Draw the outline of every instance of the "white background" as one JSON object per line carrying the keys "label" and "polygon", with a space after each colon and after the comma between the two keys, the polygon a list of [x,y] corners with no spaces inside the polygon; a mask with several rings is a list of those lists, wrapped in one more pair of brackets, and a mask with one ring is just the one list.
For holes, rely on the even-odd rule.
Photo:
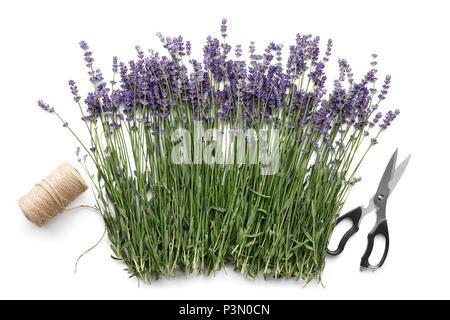
{"label": "white background", "polygon": [[[162,299],[166,298],[279,299],[348,298],[450,298],[449,241],[450,230],[448,149],[449,145],[449,36],[448,1],[216,1],[126,1],[1,1],[0,8],[1,52],[0,57],[1,122],[0,191],[0,298],[115,298]],[[108,77],[113,54],[126,61],[135,57],[134,45],[161,50],[157,32],[173,36],[181,34],[192,41],[195,55],[199,56],[207,34],[218,36],[222,17],[229,20],[229,41],[247,46],[252,39],[260,50],[271,41],[288,45],[293,42],[296,33],[320,35],[324,46],[329,36],[334,40],[333,55],[327,71],[335,76],[337,57],[349,59],[357,78],[368,70],[371,53],[379,53],[380,80],[386,74],[392,74],[392,87],[382,110],[399,107],[401,115],[382,137],[360,171],[363,181],[355,187],[343,210],[348,210],[366,201],[374,193],[384,167],[395,148],[399,146],[399,160],[412,153],[410,165],[388,203],[388,220],[391,238],[390,254],[382,269],[374,273],[359,273],[359,263],[366,244],[366,236],[374,222],[373,218],[364,220],[360,231],[340,257],[328,260],[323,276],[325,288],[314,283],[302,289],[302,283],[289,280],[248,280],[231,270],[213,277],[196,276],[157,281],[138,288],[136,279],[128,279],[124,264],[111,260],[109,244],[105,241],[81,260],[78,273],[73,275],[73,265],[78,254],[95,242],[103,230],[101,218],[88,209],[63,213],[44,228],[38,228],[25,219],[17,204],[17,199],[64,160],[77,165],[74,151],[77,144],[55,117],[45,113],[36,106],[36,101],[42,98],[56,108],[78,132],[81,128],[78,110],[71,97],[66,81],[75,79],[82,94],[90,89],[78,41],[87,40],[94,52],[96,63]],[[73,204],[94,204],[92,194],[87,191]]]}

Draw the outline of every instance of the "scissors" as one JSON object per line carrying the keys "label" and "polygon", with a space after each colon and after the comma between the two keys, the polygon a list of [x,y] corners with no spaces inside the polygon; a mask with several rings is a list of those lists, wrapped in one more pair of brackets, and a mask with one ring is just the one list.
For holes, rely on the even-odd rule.
{"label": "scissors", "polygon": [[[377,217],[375,225],[373,229],[368,235],[368,242],[366,250],[361,259],[360,267],[362,271],[369,269],[375,270],[381,267],[385,261],[389,250],[389,235],[386,217],[386,204],[389,197],[403,174],[410,159],[410,155],[402,161],[402,163],[396,168],[396,164],[398,148],[391,157],[382,177],[375,195],[370,199],[367,207],[360,206],[339,217],[335,225],[346,219],[352,220],[352,226],[344,235],[340,241],[338,248],[334,251],[327,249],[327,253],[332,256],[337,256],[343,251],[347,242],[359,229],[360,224],[363,217],[375,209]],[[385,239],[385,246],[384,253],[380,261],[377,265],[372,265],[368,262],[373,249],[374,240],[377,235],[382,235]]]}

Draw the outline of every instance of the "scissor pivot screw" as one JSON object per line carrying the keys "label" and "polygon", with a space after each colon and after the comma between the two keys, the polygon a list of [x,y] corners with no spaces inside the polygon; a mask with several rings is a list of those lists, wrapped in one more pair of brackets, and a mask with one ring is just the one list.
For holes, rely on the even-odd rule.
{"label": "scissor pivot screw", "polygon": [[378,201],[379,200],[383,200],[384,198],[384,196],[380,194],[377,196]]}

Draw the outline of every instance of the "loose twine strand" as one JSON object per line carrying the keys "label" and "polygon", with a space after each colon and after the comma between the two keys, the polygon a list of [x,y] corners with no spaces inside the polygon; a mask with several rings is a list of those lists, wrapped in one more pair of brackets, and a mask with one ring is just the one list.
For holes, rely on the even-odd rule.
{"label": "loose twine strand", "polygon": [[[103,233],[99,240],[91,247],[85,251],[77,258],[74,269],[74,273],[76,273],[79,260],[86,254],[98,246],[105,236],[107,231],[107,229],[106,224],[105,224]],[[74,207],[65,209],[65,211],[68,211],[76,209],[85,207],[86,208],[90,208],[94,210],[102,217],[103,217],[103,214],[96,208],[92,206],[88,205],[80,205]]]}
{"label": "loose twine strand", "polygon": [[[65,208],[81,194],[87,190],[88,186],[76,169],[70,163],[65,162],[59,166],[47,177],[43,179],[38,183],[25,195],[19,199],[18,203],[24,214],[30,221],[40,227],[44,226],[52,219],[60,213],[64,211],[68,211],[80,208],[90,208],[94,210],[103,217],[101,212],[95,207],[88,205],[80,205],[70,208]],[[74,272],[76,273],[79,260],[86,254],[98,246],[106,234],[106,223],[104,231],[97,243],[82,253],[76,261]]]}

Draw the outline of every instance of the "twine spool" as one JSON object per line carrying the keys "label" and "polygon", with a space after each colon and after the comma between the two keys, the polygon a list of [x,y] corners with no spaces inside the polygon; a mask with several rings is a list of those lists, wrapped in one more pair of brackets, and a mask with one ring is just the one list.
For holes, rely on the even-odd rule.
{"label": "twine spool", "polygon": [[[81,205],[71,208],[66,207],[81,194],[87,190],[88,186],[77,170],[66,161],[59,166],[47,177],[43,179],[32,188],[28,193],[18,200],[18,203],[25,216],[33,223],[40,227],[44,226],[53,218],[61,212],[81,208],[90,208],[94,210],[101,216],[101,212],[95,207],[87,205]],[[82,253],[75,262],[75,272],[76,272],[79,260],[87,253],[96,247],[101,242],[105,235],[107,230],[105,225],[103,233],[97,243]]]}
{"label": "twine spool", "polygon": [[88,186],[76,169],[68,163],[64,162],[59,166],[47,177],[43,179],[32,188],[28,193],[18,200],[18,203],[25,216],[33,223],[40,227],[44,226],[54,217],[65,210],[65,208],[81,194],[88,189]]}

